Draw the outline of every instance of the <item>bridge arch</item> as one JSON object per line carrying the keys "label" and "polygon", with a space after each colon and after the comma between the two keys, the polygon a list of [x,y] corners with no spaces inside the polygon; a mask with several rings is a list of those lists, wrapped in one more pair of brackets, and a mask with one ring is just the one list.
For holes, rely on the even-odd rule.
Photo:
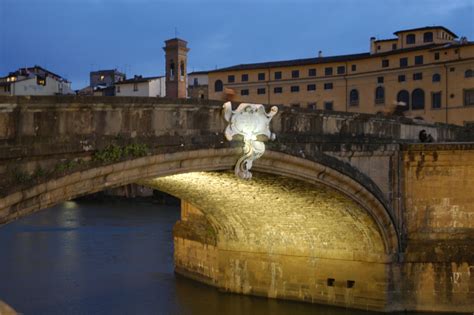
{"label": "bridge arch", "polygon": [[[6,223],[42,209],[50,207],[61,202],[110,188],[136,182],[140,180],[177,174],[200,171],[219,171],[232,169],[241,151],[241,148],[225,148],[221,149],[209,149],[157,154],[73,173],[61,178],[55,179],[12,194],[0,199],[0,223]],[[318,183],[332,188],[349,197],[367,211],[377,224],[384,243],[385,251],[388,260],[393,261],[399,251],[399,242],[397,230],[389,211],[389,206],[381,193],[373,182],[364,175],[346,164],[336,159],[323,154],[315,157],[299,157],[293,152],[287,152],[267,151],[262,158],[254,163],[254,170],[259,172],[284,176],[310,183]]]}

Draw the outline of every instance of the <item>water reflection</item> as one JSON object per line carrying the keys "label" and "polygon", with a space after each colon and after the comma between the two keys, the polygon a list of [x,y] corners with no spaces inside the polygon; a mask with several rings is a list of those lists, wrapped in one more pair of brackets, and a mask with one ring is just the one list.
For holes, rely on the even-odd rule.
{"label": "water reflection", "polygon": [[23,314],[219,314],[315,314],[330,315],[353,314],[370,314],[365,312],[293,302],[222,293],[215,289],[173,274],[172,226],[179,217],[179,208],[175,206],[161,206],[137,201],[79,202],[69,201],[56,207],[45,210],[0,228],[0,298]]}

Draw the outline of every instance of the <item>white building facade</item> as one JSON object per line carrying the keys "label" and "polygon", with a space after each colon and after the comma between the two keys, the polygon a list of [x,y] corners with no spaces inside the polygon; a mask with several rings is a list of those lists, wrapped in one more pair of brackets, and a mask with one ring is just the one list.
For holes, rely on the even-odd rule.
{"label": "white building facade", "polygon": [[166,97],[166,80],[164,76],[156,77],[149,77],[135,76],[134,78],[117,82],[115,84],[115,96],[127,96],[150,97]]}
{"label": "white building facade", "polygon": [[38,66],[36,66],[29,68],[23,68],[11,73],[5,77],[0,78],[0,95],[65,95],[74,94],[74,92],[71,88],[71,82],[70,82],[58,75]]}
{"label": "white building facade", "polygon": [[208,71],[200,71],[196,72],[188,73],[188,81],[187,79],[188,84],[187,88],[188,94],[188,98],[195,99],[208,99]]}
{"label": "white building facade", "polygon": [[208,85],[208,72],[206,71],[196,71],[188,74],[188,86],[201,86]]}

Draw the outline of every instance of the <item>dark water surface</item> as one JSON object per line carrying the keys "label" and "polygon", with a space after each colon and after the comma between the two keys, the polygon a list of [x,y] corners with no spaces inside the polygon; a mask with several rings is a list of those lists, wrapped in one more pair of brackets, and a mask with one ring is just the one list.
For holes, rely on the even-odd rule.
{"label": "dark water surface", "polygon": [[130,200],[122,201],[111,200],[105,202],[93,201],[67,202],[29,216],[0,228],[0,299],[6,302],[16,310],[27,315],[36,314],[293,314],[307,314],[336,315],[349,314],[370,314],[365,312],[300,303],[222,293],[213,288],[176,275],[173,271],[173,259],[172,228],[180,215],[178,206],[166,206]]}

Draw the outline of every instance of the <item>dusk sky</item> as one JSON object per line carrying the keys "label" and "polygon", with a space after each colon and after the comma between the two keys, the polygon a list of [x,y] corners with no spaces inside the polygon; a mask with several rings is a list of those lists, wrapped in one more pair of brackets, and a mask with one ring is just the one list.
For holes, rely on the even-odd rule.
{"label": "dusk sky", "polygon": [[117,68],[130,76],[137,74],[152,76],[164,74],[164,40],[175,37],[175,28],[179,37],[186,40],[191,50],[188,57],[188,71],[208,70],[237,64],[314,57],[320,49],[324,56],[368,52],[370,37],[385,38],[393,37],[393,32],[402,29],[436,25],[444,25],[459,36],[467,36],[469,40],[474,40],[474,0],[387,0],[362,1],[350,0],[319,1],[299,0],[247,0],[243,1],[189,0],[162,1],[158,0],[0,0],[0,77],[20,67],[40,65],[72,81],[74,90],[87,86],[90,70]]}

